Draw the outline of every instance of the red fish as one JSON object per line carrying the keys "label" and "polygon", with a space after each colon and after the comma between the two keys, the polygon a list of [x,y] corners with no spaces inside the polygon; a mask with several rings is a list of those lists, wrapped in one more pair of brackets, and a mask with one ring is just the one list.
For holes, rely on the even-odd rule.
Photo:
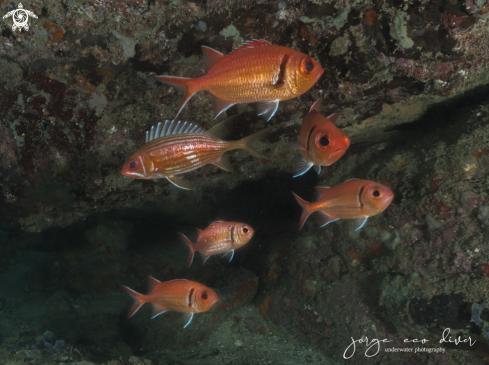
{"label": "red fish", "polygon": [[322,67],[314,59],[307,55],[287,47],[275,46],[264,40],[254,40],[243,44],[237,49],[226,55],[205,46],[202,46],[206,74],[194,79],[164,75],[156,76],[157,79],[183,92],[184,96],[176,116],[177,117],[192,95],[199,91],[206,90],[211,93],[215,101],[215,117],[235,104],[255,102],[259,102],[258,107],[259,115],[263,115],[268,120],[274,115],[278,108],[279,102],[297,97],[309,90],[318,80],[324,71]]}
{"label": "red fish", "polygon": [[339,129],[333,123],[337,116],[335,113],[326,118],[318,113],[321,105],[321,98],[310,108],[309,114],[303,120],[300,132],[299,142],[293,144],[295,148],[299,149],[303,158],[296,164],[295,171],[295,177],[302,175],[308,171],[313,166],[319,175],[322,166],[328,166],[339,160],[350,146],[350,141],[347,135]]}
{"label": "red fish", "polygon": [[153,307],[153,314],[152,319],[159,315],[168,311],[172,311],[188,313],[190,317],[184,328],[191,322],[194,313],[205,312],[212,308],[218,302],[218,296],[214,290],[196,282],[183,279],[178,279],[165,282],[161,282],[154,278],[148,276],[150,287],[150,293],[146,295],[142,295],[127,287],[119,284],[134,300],[134,304],[129,313],[128,318],[132,317],[144,303],[151,303]]}
{"label": "red fish", "polygon": [[246,224],[237,222],[232,222],[216,221],[204,230],[197,229],[198,233],[198,237],[196,243],[194,244],[184,235],[182,233],[178,233],[188,246],[190,251],[187,268],[191,266],[195,252],[195,251],[199,251],[203,259],[204,263],[210,256],[218,254],[225,253],[223,257],[227,255],[231,255],[229,262],[231,261],[234,255],[234,250],[240,248],[250,241],[254,234],[254,229],[250,226]]}
{"label": "red fish", "polygon": [[310,203],[305,201],[293,193],[295,198],[303,210],[300,222],[300,229],[302,228],[309,215],[316,211],[322,212],[324,219],[322,226],[324,226],[340,219],[359,219],[359,225],[356,230],[362,228],[368,218],[382,212],[389,206],[392,201],[394,196],[391,190],[383,185],[372,181],[359,179],[351,179],[341,184],[331,188],[327,187],[315,187],[319,192],[318,201]]}
{"label": "red fish", "polygon": [[272,127],[264,129],[252,135],[236,141],[224,141],[218,137],[227,133],[228,122],[234,118],[230,117],[207,131],[194,124],[186,122],[167,121],[163,124],[159,123],[156,129],[152,128],[150,133],[146,134],[146,144],[141,147],[127,159],[120,174],[139,179],[154,179],[165,178],[178,187],[185,189],[191,189],[190,184],[184,179],[180,175],[208,164],[213,164],[231,173],[233,169],[224,153],[236,149],[243,149],[263,158],[267,158],[252,147],[251,143],[264,137]]}

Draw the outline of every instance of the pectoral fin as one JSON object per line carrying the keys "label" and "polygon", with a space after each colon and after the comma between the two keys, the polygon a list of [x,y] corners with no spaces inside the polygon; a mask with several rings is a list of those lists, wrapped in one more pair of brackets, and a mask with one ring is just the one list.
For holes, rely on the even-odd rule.
{"label": "pectoral fin", "polygon": [[186,180],[180,177],[174,176],[176,175],[173,175],[165,177],[171,182],[171,183],[179,188],[185,189],[187,190],[191,190],[192,188],[189,182]]}
{"label": "pectoral fin", "polygon": [[188,313],[188,320],[184,327],[182,328],[185,328],[189,325],[193,318],[194,313],[193,315],[193,313]]}
{"label": "pectoral fin", "polygon": [[222,258],[226,258],[226,257],[230,256],[229,262],[231,262],[232,258],[233,260],[234,254],[234,250],[232,250],[228,252],[223,255]]}
{"label": "pectoral fin", "polygon": [[279,104],[278,100],[274,101],[269,101],[259,102],[257,107],[258,111],[258,115],[262,115],[267,121],[268,122],[273,116],[276,112],[278,108]]}
{"label": "pectoral fin", "polygon": [[356,222],[357,228],[354,230],[357,231],[362,228],[365,224],[368,218],[369,217],[364,217],[356,219]]}
{"label": "pectoral fin", "polygon": [[306,173],[314,164],[310,161],[306,160],[305,158],[301,157],[294,165],[294,174],[293,176],[294,178],[302,175]]}

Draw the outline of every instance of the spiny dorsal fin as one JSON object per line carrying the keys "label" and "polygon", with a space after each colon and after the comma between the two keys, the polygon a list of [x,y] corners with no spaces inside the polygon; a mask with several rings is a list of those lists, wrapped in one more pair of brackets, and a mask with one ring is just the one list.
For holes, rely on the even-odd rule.
{"label": "spiny dorsal fin", "polygon": [[232,51],[229,55],[239,52],[259,47],[267,46],[271,46],[272,44],[271,43],[267,41],[262,39],[258,40],[255,40],[257,39],[245,42],[238,47],[238,48]]}
{"label": "spiny dorsal fin", "polygon": [[159,122],[155,129],[153,125],[150,131],[146,131],[146,143],[159,138],[170,135],[182,134],[191,133],[201,133],[206,131],[205,129],[195,124],[187,122],[173,120],[173,121],[166,120],[165,122]]}

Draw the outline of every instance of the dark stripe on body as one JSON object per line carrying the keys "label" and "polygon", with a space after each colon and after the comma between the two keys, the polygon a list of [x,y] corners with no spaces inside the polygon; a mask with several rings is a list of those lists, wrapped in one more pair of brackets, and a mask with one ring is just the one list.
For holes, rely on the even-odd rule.
{"label": "dark stripe on body", "polygon": [[189,293],[188,300],[188,307],[190,308],[192,305],[192,296],[193,294],[195,289],[193,288],[191,288]]}
{"label": "dark stripe on body", "polygon": [[309,147],[310,141],[310,139],[313,132],[317,127],[317,125],[316,125],[312,127],[308,135],[306,142],[306,147],[309,152],[310,150],[310,145]]}
{"label": "dark stripe on body", "polygon": [[359,191],[357,199],[358,199],[359,205],[361,210],[363,210],[364,207],[362,202],[361,200],[361,196],[364,190],[364,186],[362,186]]}
{"label": "dark stripe on body", "polygon": [[274,85],[274,86],[279,87],[283,86],[285,83],[285,73],[287,64],[290,57],[286,54],[282,57],[282,59],[279,68],[279,72],[277,80]]}

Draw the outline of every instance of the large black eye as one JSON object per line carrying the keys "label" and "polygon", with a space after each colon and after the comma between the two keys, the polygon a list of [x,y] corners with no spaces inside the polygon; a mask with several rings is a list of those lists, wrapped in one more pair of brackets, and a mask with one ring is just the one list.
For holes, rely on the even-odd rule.
{"label": "large black eye", "polygon": [[244,233],[248,233],[249,229],[246,227],[244,227],[243,230]]}
{"label": "large black eye", "polygon": [[201,297],[203,300],[207,300],[208,296],[206,292],[203,292]]}
{"label": "large black eye", "polygon": [[324,137],[321,137],[319,141],[320,145],[324,147],[329,145],[329,140],[326,136],[322,136]]}
{"label": "large black eye", "polygon": [[380,196],[380,192],[376,190],[373,192],[373,196],[375,197],[379,197]]}
{"label": "large black eye", "polygon": [[314,69],[314,65],[312,61],[308,61],[305,66],[306,70],[309,72],[310,72]]}
{"label": "large black eye", "polygon": [[134,160],[130,162],[129,167],[130,170],[135,170],[137,169],[139,164],[138,163],[136,160]]}

